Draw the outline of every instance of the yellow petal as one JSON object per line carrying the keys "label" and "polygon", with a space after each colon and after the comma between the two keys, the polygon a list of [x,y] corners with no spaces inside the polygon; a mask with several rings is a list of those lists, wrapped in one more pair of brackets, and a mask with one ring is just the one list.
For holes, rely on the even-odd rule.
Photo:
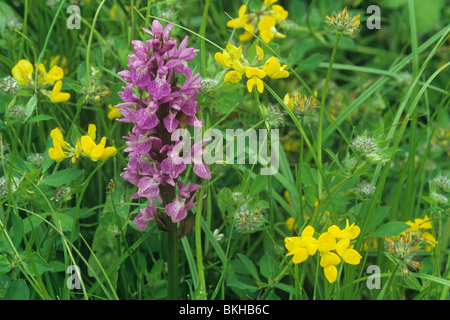
{"label": "yellow petal", "polygon": [[288,66],[285,65],[281,66],[277,59],[273,56],[267,60],[263,68],[263,69],[267,74],[270,78],[276,79],[285,78],[289,76],[289,73],[284,69]]}
{"label": "yellow petal", "polygon": [[263,19],[262,17],[258,23],[258,29],[261,30],[265,30],[270,29],[275,26],[276,22],[276,21],[273,17],[269,16],[264,16]]}
{"label": "yellow petal", "polygon": [[317,252],[318,248],[318,243],[317,239],[316,239],[311,236],[307,236],[303,237],[302,235],[302,246],[306,248],[309,255],[313,255]]}
{"label": "yellow petal", "polygon": [[241,59],[242,55],[243,46],[241,45],[238,47],[237,47],[230,43],[228,43],[226,47],[226,49],[228,53],[231,58],[240,59]]}
{"label": "yellow petal", "polygon": [[264,0],[264,5],[268,6],[272,5],[272,4],[277,2],[279,0]]}
{"label": "yellow petal", "polygon": [[218,52],[215,55],[215,60],[223,66],[221,67],[227,68],[231,68],[232,66],[232,60],[229,54],[226,50],[222,50],[224,51],[222,53]]}
{"label": "yellow petal", "polygon": [[241,74],[235,71],[229,71],[225,76],[225,77],[224,81],[228,83],[235,84],[239,82],[242,78]]}
{"label": "yellow petal", "polygon": [[113,156],[117,153],[117,151],[115,147],[106,147],[103,152],[99,160],[105,160]]}
{"label": "yellow petal", "polygon": [[50,99],[55,103],[64,102],[70,99],[70,93],[60,92],[62,86],[62,82],[61,80],[57,80],[55,84],[51,93],[49,96]]}
{"label": "yellow petal", "polygon": [[264,89],[264,85],[263,81],[259,78],[255,78],[257,89],[259,93],[263,93]]}
{"label": "yellow petal", "polygon": [[286,106],[292,111],[293,111],[294,102],[292,97],[291,97],[289,93],[285,93],[287,94],[285,95],[283,101]]}
{"label": "yellow petal", "polygon": [[89,156],[90,156],[91,160],[95,161],[99,160],[102,156],[105,148],[106,141],[106,137],[103,137],[100,143],[92,148],[92,150]]}
{"label": "yellow petal", "polygon": [[33,70],[33,66],[28,60],[22,59],[18,61],[18,63],[11,69],[12,75],[17,82],[24,85],[28,85],[30,81],[32,78]]}
{"label": "yellow petal", "polygon": [[304,262],[308,257],[309,256],[307,250],[304,248],[298,248],[294,251],[293,258],[293,262],[296,264]]}
{"label": "yellow petal", "polygon": [[350,239],[354,239],[358,236],[360,232],[360,228],[353,223],[350,227],[349,224],[348,220],[347,218],[346,224],[346,228],[343,230],[342,231],[345,237],[346,237]]}
{"label": "yellow petal", "polygon": [[357,265],[359,264],[362,257],[356,250],[352,249],[346,249],[343,254],[342,256],[341,254],[342,259],[347,263],[353,265]]}
{"label": "yellow petal", "polygon": [[301,243],[301,238],[299,237],[286,237],[285,240],[285,246],[288,251],[293,251],[297,248],[300,247]]}
{"label": "yellow petal", "polygon": [[96,128],[95,124],[89,124],[88,127],[88,136],[91,137],[92,140],[95,140],[96,138]]}
{"label": "yellow petal", "polygon": [[234,69],[242,75],[245,73],[245,68],[242,64],[240,60],[236,59],[233,59],[233,63],[232,64]]}
{"label": "yellow petal", "polygon": [[59,128],[57,127],[50,132],[50,135],[53,140],[53,144],[57,143],[59,145],[63,148],[65,149],[68,148],[68,145],[63,136]]}
{"label": "yellow petal", "polygon": [[438,243],[437,242],[433,235],[428,232],[424,232],[421,234],[421,238],[426,242],[431,245],[434,246]]}
{"label": "yellow petal", "polygon": [[332,252],[327,252],[321,255],[320,266],[322,267],[326,267],[330,265],[336,265],[340,263],[341,261],[341,259],[336,253]]}
{"label": "yellow petal", "polygon": [[247,88],[250,93],[251,93],[255,84],[256,84],[254,79],[255,79],[254,77],[250,79],[247,82]]}
{"label": "yellow petal", "polygon": [[326,267],[324,267],[324,272],[325,276],[329,283],[333,283],[336,281],[338,272],[336,266],[334,265],[330,265]]}
{"label": "yellow petal", "polygon": [[336,239],[333,235],[328,232],[324,232],[326,233],[322,233],[319,237],[318,240],[319,251],[324,252],[330,251],[335,249],[336,245]]}
{"label": "yellow petal", "polygon": [[56,65],[52,67],[46,75],[44,79],[44,83],[53,83],[56,81],[60,80],[64,77],[64,73],[63,69]]}
{"label": "yellow petal", "polygon": [[81,144],[80,139],[78,139],[75,147],[75,152],[76,158],[80,158],[82,154],[82,148]]}
{"label": "yellow petal", "polygon": [[328,232],[336,238],[345,238],[344,234],[340,228],[336,225],[333,225],[328,228]]}
{"label": "yellow petal", "polygon": [[263,70],[253,67],[245,67],[245,73],[247,78],[257,77],[259,78],[263,78],[266,76],[266,72],[263,71]]}
{"label": "yellow petal", "polygon": [[346,249],[348,249],[348,248],[350,244],[350,239],[348,238],[342,238],[344,239],[340,239],[336,244],[336,251],[339,255],[339,256],[343,257],[344,254]]}
{"label": "yellow petal", "polygon": [[264,52],[262,48],[258,45],[255,45],[256,53],[256,60],[257,62],[261,61],[264,57]]}
{"label": "yellow petal", "polygon": [[96,145],[92,138],[90,136],[86,135],[84,136],[82,136],[80,140],[83,152],[89,156],[90,156],[91,153],[93,149]]}
{"label": "yellow petal", "polygon": [[278,5],[274,5],[270,8],[272,9],[272,13],[271,15],[276,21],[280,21],[285,20],[288,16],[288,11],[285,10],[282,6]]}
{"label": "yellow petal", "polygon": [[53,148],[49,148],[49,155],[51,159],[57,162],[60,162],[66,158],[66,155],[59,144],[55,139],[53,142],[54,146]]}
{"label": "yellow petal", "polygon": [[233,19],[227,22],[227,27],[232,28],[242,28],[242,25],[246,24],[248,19],[247,15],[245,14],[247,9],[248,8],[244,5],[241,5],[240,9],[238,11],[238,18]]}
{"label": "yellow petal", "polygon": [[289,217],[285,222],[288,229],[288,230],[292,230],[293,228],[297,228],[298,225],[295,222],[295,218],[293,217]]}
{"label": "yellow petal", "polygon": [[114,107],[110,104],[109,103],[108,107],[110,110],[107,116],[108,116],[109,119],[112,120],[114,119],[123,117],[123,115],[119,112],[120,108],[121,107]]}
{"label": "yellow petal", "polygon": [[301,236],[304,237],[311,237],[314,235],[314,231],[315,232],[313,227],[312,226],[308,226],[302,231]]}

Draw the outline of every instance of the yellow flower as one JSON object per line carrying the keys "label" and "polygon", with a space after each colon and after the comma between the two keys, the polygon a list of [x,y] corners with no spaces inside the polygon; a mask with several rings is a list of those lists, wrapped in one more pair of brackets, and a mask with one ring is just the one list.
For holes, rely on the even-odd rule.
{"label": "yellow flower", "polygon": [[242,78],[241,74],[239,72],[235,71],[229,71],[225,76],[224,81],[228,83],[234,84],[239,83]]}
{"label": "yellow flower", "polygon": [[325,276],[329,283],[332,283],[336,281],[337,277],[338,271],[336,266],[341,262],[341,259],[336,253],[328,251],[321,255],[320,266],[324,268],[324,272]]}
{"label": "yellow flower", "polygon": [[285,10],[282,6],[278,5],[274,5],[271,7],[272,11],[271,16],[277,21],[282,21],[286,19],[288,15],[288,11]]}
{"label": "yellow flower", "polygon": [[318,248],[320,252],[326,252],[334,250],[336,247],[336,238],[333,234],[329,232],[325,232],[320,235],[318,239]]}
{"label": "yellow flower", "polygon": [[274,28],[276,23],[276,19],[271,16],[264,16],[258,23],[258,27],[261,39],[265,42],[268,43],[275,37],[275,34],[272,28]]}
{"label": "yellow flower", "polygon": [[291,230],[295,228],[295,230],[298,226],[295,222],[295,218],[293,217],[289,217],[285,222],[288,229],[289,230]]}
{"label": "yellow flower", "polygon": [[50,72],[46,73],[43,79],[43,82],[48,84],[52,84],[56,81],[61,80],[64,76],[64,72],[62,68],[56,65],[55,65],[48,71]]}
{"label": "yellow flower", "polygon": [[91,160],[96,161],[101,160],[105,160],[115,155],[117,151],[115,147],[105,147],[106,143],[106,137],[102,137],[102,138],[99,144],[95,144],[96,132],[96,125],[90,124],[88,128],[88,135],[81,136],[80,142],[82,150]]}
{"label": "yellow flower", "polygon": [[262,80],[260,80],[266,76],[266,72],[257,68],[253,67],[246,67],[245,70],[245,74],[248,79],[247,84],[247,88],[249,92],[253,92],[252,91],[255,85],[256,86],[259,93],[262,93],[264,89],[264,84]]}
{"label": "yellow flower", "polygon": [[289,72],[284,69],[288,66],[286,65],[282,66],[274,56],[271,56],[266,62],[263,68],[264,71],[270,78],[275,79],[285,78],[289,76]]}
{"label": "yellow flower", "polygon": [[348,220],[347,220],[345,229],[341,230],[337,225],[330,226],[327,231],[321,234],[318,239],[318,249],[321,254],[321,259],[320,264],[324,269],[325,276],[330,283],[336,282],[337,276],[337,270],[336,266],[341,262],[341,258],[345,262],[349,264],[355,265],[359,264],[362,257],[358,252],[351,247],[350,240],[354,239],[360,234],[360,228],[354,224],[349,226]]}
{"label": "yellow flower", "polygon": [[58,142],[54,140],[53,143],[53,148],[49,148],[49,155],[51,159],[57,162],[61,162],[63,160],[67,157],[66,153],[64,152],[61,146]]}
{"label": "yellow flower", "polygon": [[222,53],[218,52],[214,55],[216,61],[221,64],[223,68],[232,68],[232,59],[230,55],[226,49],[224,49]]}
{"label": "yellow flower", "polygon": [[69,155],[64,152],[64,150],[69,150],[69,152],[71,148],[67,142],[65,141],[63,136],[59,128],[57,127],[50,132],[50,135],[53,141],[53,148],[49,148],[49,155],[51,159],[57,162],[60,162],[69,156]]}
{"label": "yellow flower", "polygon": [[355,265],[359,264],[362,257],[357,251],[351,248],[350,247],[350,239],[348,238],[344,238],[339,240],[336,244],[336,251],[341,258],[347,263],[350,264]]}
{"label": "yellow flower", "polygon": [[75,164],[81,156],[88,156],[92,161],[105,160],[117,153],[116,147],[105,147],[106,143],[106,137],[103,137],[98,145],[94,141],[96,137],[96,125],[90,124],[88,128],[88,134],[83,136],[79,139],[77,141],[75,148],[69,145],[65,140],[59,128],[53,129],[50,134],[53,140],[53,148],[49,148],[49,155],[52,160],[59,162],[69,157],[72,157],[72,163]]}
{"label": "yellow flower", "polygon": [[289,237],[285,238],[285,247],[289,252],[286,256],[293,255],[293,262],[297,264],[305,261],[310,255],[314,255],[318,248],[318,244],[317,240],[313,236],[315,232],[313,226],[307,226],[302,232],[300,237]]}
{"label": "yellow flower", "polygon": [[437,242],[433,235],[425,230],[433,229],[432,223],[429,217],[426,214],[423,219],[417,218],[413,221],[415,222],[409,221],[405,222],[411,227],[400,234],[404,236],[408,233],[412,233],[416,237],[430,245],[425,246],[425,251],[429,252],[437,243]]}
{"label": "yellow flower", "polygon": [[63,136],[59,128],[57,127],[51,131],[50,135],[54,142],[56,141],[62,148],[67,149],[69,146],[67,142],[65,141]]}
{"label": "yellow flower", "polygon": [[108,107],[110,110],[108,114],[108,118],[111,120],[118,118],[120,118],[124,116],[119,112],[120,108],[121,107],[114,107],[110,104],[109,103]]}
{"label": "yellow flower", "polygon": [[[28,60],[22,59],[13,67],[12,72],[13,77],[21,84],[26,85],[31,85],[33,81],[33,66]],[[47,84],[52,84],[56,81],[60,80],[64,77],[64,73],[63,69],[55,65],[47,72],[44,64],[40,63],[37,68],[38,72],[38,83],[41,87]]]}
{"label": "yellow flower", "polygon": [[25,85],[29,85],[29,84],[32,79],[33,70],[33,66],[28,60],[22,59],[12,68],[11,72],[14,79],[19,83]]}
{"label": "yellow flower", "polygon": [[279,0],[264,0],[264,4],[265,6],[269,6],[272,5],[272,4],[277,2]]}
{"label": "yellow flower", "polygon": [[255,28],[250,24],[245,24],[244,26],[245,32],[240,35],[239,36],[239,40],[242,42],[247,42],[251,40],[256,32]]}
{"label": "yellow flower", "polygon": [[243,25],[247,24],[248,16],[246,15],[247,7],[248,6],[242,5],[241,6],[238,11],[238,18],[233,19],[227,22],[227,27],[232,28],[237,28],[239,29],[243,27]]}
{"label": "yellow flower", "polygon": [[238,17],[227,22],[227,27],[230,28],[245,29],[244,33],[239,35],[239,39],[242,43],[251,40],[259,31],[259,35],[264,42],[269,43],[274,37],[285,38],[285,35],[278,33],[275,27],[276,23],[285,20],[289,14],[281,5],[272,5],[278,0],[265,0],[263,5],[259,11],[255,12],[251,12],[245,5],[241,5],[238,11]]}
{"label": "yellow flower", "polygon": [[57,80],[50,94],[48,94],[48,96],[52,102],[56,103],[63,102],[64,102],[70,99],[70,94],[65,92],[61,92],[62,82],[61,80]]}

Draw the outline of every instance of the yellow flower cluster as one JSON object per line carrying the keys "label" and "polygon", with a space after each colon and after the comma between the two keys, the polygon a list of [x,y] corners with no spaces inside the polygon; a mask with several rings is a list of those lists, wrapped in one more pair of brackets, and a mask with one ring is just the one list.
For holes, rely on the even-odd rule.
{"label": "yellow flower cluster", "polygon": [[[57,103],[66,101],[70,99],[70,94],[65,92],[61,92],[62,84],[61,80],[64,76],[64,72],[62,68],[54,64],[47,73],[44,64],[40,63],[37,68],[37,79],[39,87],[44,88],[53,84],[53,89],[50,91],[45,89],[41,91],[53,102]],[[27,59],[21,59],[11,70],[12,75],[19,84],[27,86],[34,87],[34,77],[33,79],[34,67]]]}
{"label": "yellow flower cluster", "polygon": [[399,235],[406,235],[407,233],[411,233],[411,236],[428,244],[428,246],[425,246],[425,250],[428,251],[438,243],[432,234],[425,230],[432,230],[433,226],[431,220],[426,214],[423,219],[417,218],[413,221],[409,221],[405,222],[411,227]]}
{"label": "yellow flower cluster", "polygon": [[260,46],[255,45],[256,54],[253,63],[251,64],[244,58],[242,46],[237,47],[229,43],[223,51],[215,53],[215,60],[222,65],[222,67],[233,70],[229,71],[225,76],[225,82],[233,84],[239,83],[245,74],[247,81],[247,88],[249,92],[252,92],[255,85],[259,93],[262,93],[264,89],[264,82],[261,80],[267,76],[273,79],[285,78],[289,76],[289,72],[285,70],[286,65],[282,66],[274,56],[271,56],[262,67],[256,66],[264,60],[264,51]]}
{"label": "yellow flower cluster", "polygon": [[227,22],[227,27],[240,29],[244,28],[245,31],[239,36],[240,42],[246,42],[252,39],[255,34],[259,31],[259,36],[265,43],[269,43],[274,37],[285,38],[285,36],[276,30],[276,23],[285,20],[289,14],[281,5],[273,5],[279,0],[265,0],[260,11],[258,12],[249,12],[247,6],[243,5],[238,9],[238,17]]}
{"label": "yellow flower cluster", "polygon": [[58,127],[51,131],[50,135],[53,140],[53,148],[49,148],[49,155],[52,160],[59,162],[67,158],[72,157],[72,163],[76,163],[81,156],[89,157],[92,161],[105,160],[115,155],[117,151],[115,147],[105,147],[106,143],[106,137],[102,138],[99,144],[95,144],[96,134],[96,126],[93,124],[89,124],[88,129],[88,133],[77,140],[75,148],[65,141],[63,135]]}
{"label": "yellow flower cluster", "polygon": [[321,256],[320,265],[323,268],[326,279],[331,283],[336,282],[338,271],[337,266],[343,261],[349,264],[355,265],[359,264],[362,257],[357,251],[353,249],[350,241],[356,238],[360,232],[360,228],[354,224],[350,225],[347,219],[345,228],[341,230],[337,225],[330,226],[327,231],[321,234],[318,239],[314,238],[314,228],[308,225],[302,232],[300,237],[289,237],[285,238],[285,248],[289,251],[287,255],[293,255],[293,262],[297,264],[305,261],[308,257],[314,255],[318,250]]}

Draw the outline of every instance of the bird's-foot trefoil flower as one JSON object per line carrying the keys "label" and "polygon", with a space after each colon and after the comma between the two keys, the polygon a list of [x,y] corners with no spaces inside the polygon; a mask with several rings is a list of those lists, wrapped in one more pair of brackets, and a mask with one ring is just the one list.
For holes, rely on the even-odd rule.
{"label": "bird's-foot trefoil flower", "polygon": [[67,158],[72,158],[71,162],[75,165],[81,157],[89,157],[92,161],[105,160],[115,155],[117,151],[115,147],[106,147],[106,137],[103,136],[99,144],[95,144],[96,134],[96,127],[94,124],[90,124],[88,130],[88,134],[83,136],[77,140],[75,147],[71,146],[64,138],[59,128],[58,127],[52,130],[50,134],[53,142],[53,147],[48,149],[49,157],[56,162],[60,162]]}
{"label": "bird's-foot trefoil flower", "polygon": [[242,42],[249,42],[254,36],[259,34],[259,37],[266,43],[270,43],[275,37],[279,38],[283,38],[287,37],[276,29],[276,24],[285,20],[288,16],[288,12],[281,5],[275,4],[278,0],[265,0],[261,7],[258,11],[250,11],[246,5],[241,5],[238,11],[238,17],[231,20],[226,23],[228,28],[244,29],[243,33],[239,35],[239,40]]}
{"label": "bird's-foot trefoil flower", "polygon": [[254,58],[250,61],[243,55],[242,46],[236,47],[229,42],[223,52],[217,52],[215,55],[215,59],[220,65],[226,69],[231,69],[226,74],[224,80],[226,83],[235,84],[239,83],[245,76],[246,80],[246,84],[248,92],[252,92],[255,87],[259,93],[263,93],[264,89],[264,84],[263,80],[267,75],[269,78],[276,79],[287,78],[290,73],[286,70],[287,65],[281,65],[278,61],[276,57],[272,56],[266,60],[264,60],[264,51],[260,46],[255,44],[254,49]]}
{"label": "bird's-foot trefoil flower", "polygon": [[[40,63],[37,67],[37,83],[39,90],[53,102],[58,103],[68,101],[70,98],[70,94],[65,92],[61,92],[62,84],[62,80],[64,76],[64,72],[62,68],[54,64],[47,73],[44,64]],[[34,88],[35,84],[34,78],[35,70],[31,62],[25,59],[20,59],[11,71],[12,75],[17,82],[22,85],[27,87]],[[49,88],[53,86],[51,90]]]}

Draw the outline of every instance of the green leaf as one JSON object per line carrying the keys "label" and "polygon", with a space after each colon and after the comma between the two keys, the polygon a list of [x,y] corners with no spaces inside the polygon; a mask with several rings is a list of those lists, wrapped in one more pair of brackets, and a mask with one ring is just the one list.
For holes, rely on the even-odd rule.
{"label": "green leaf", "polygon": [[25,107],[25,117],[24,121],[26,121],[32,114],[37,104],[37,99],[36,95],[33,95],[30,99]]}
{"label": "green leaf", "polygon": [[383,224],[374,231],[373,237],[391,237],[397,235],[406,230],[410,228],[411,227],[407,224],[403,222],[397,221],[394,221]]}
{"label": "green leaf", "polygon": [[[32,264],[32,263],[36,265],[37,270],[39,274],[43,274],[45,272],[49,271],[53,271],[52,265],[51,267],[44,258],[40,256],[37,252],[33,252],[32,255],[33,262],[31,261],[31,259],[27,256],[24,258],[25,264],[26,262],[30,271],[33,271]],[[22,255],[25,256],[24,252]]]}
{"label": "green leaf", "polygon": [[53,117],[49,115],[44,114],[40,114],[40,115],[35,116],[31,118],[28,122],[32,123],[37,122],[49,120],[53,119]]}
{"label": "green leaf", "polygon": [[71,182],[82,175],[84,171],[77,169],[69,168],[57,172],[49,176],[46,177],[41,181],[46,184],[54,187],[58,187],[60,186]]}
{"label": "green leaf", "polygon": [[240,281],[233,276],[229,276],[231,277],[227,280],[227,286],[237,288],[247,292],[255,292],[259,289],[257,287],[250,285],[247,284],[241,281]]}
{"label": "green leaf", "polygon": [[265,189],[268,183],[268,176],[266,175],[257,175],[255,179],[253,181],[251,185],[250,192],[254,195],[258,194],[260,192]]}
{"label": "green leaf", "polygon": [[321,54],[317,53],[312,54],[312,55],[300,62],[298,66],[295,70],[297,72],[301,72],[312,71],[316,69],[319,65],[325,58],[325,56]]}
{"label": "green leaf", "polygon": [[29,296],[30,294],[29,289],[24,279],[17,279],[10,284],[6,291],[4,298],[4,300],[29,300]]}
{"label": "green leaf", "polygon": [[0,255],[0,273],[6,273],[10,271],[11,269],[11,265],[9,261],[6,256],[2,255]]}
{"label": "green leaf", "polygon": [[251,276],[259,282],[260,282],[260,279],[256,268],[252,261],[249,258],[242,254],[238,254],[238,256],[244,265],[247,270],[251,275]]}

